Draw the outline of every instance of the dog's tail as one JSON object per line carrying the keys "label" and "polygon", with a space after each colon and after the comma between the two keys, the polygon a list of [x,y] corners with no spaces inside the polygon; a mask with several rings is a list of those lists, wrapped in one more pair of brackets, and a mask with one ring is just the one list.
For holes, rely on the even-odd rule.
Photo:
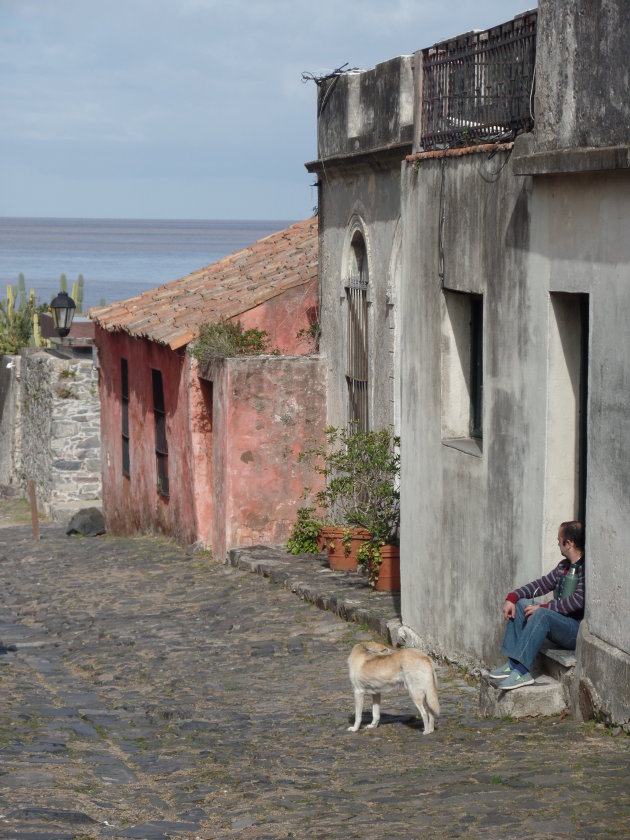
{"label": "dog's tail", "polygon": [[437,676],[433,660],[431,658],[432,674],[432,679],[431,684],[427,687],[426,696],[426,701],[431,711],[435,717],[439,717],[440,713],[440,708],[438,696],[438,685]]}

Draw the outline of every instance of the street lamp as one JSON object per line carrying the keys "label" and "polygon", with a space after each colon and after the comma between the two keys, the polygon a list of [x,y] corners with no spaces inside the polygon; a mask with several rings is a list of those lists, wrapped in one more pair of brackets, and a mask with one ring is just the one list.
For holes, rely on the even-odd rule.
{"label": "street lamp", "polygon": [[52,316],[54,327],[59,336],[63,338],[69,334],[76,307],[74,300],[64,291],[60,291],[51,303]]}

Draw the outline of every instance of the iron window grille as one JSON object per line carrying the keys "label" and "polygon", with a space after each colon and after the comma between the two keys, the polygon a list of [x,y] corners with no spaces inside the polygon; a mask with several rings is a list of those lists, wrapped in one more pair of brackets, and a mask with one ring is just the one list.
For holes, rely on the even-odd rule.
{"label": "iron window grille", "polygon": [[348,393],[348,420],[354,429],[360,431],[368,431],[368,313],[367,292],[368,280],[365,248],[362,242],[353,245],[356,266],[346,284],[347,320],[347,347],[346,378]]}
{"label": "iron window grille", "polygon": [[537,24],[537,11],[532,11],[501,25],[482,32],[475,32],[442,42],[422,51],[422,121],[421,142],[425,150],[512,138],[518,131],[530,131],[534,125],[533,112]]}
{"label": "iron window grille", "polygon": [[152,379],[155,434],[155,444],[157,475],[157,490],[159,494],[169,497],[168,461],[168,449],[166,431],[166,419],[162,375],[159,370],[152,369]]}

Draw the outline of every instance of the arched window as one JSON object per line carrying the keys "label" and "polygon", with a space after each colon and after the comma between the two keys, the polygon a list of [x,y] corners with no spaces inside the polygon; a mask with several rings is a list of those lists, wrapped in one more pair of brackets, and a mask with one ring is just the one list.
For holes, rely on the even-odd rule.
{"label": "arched window", "polygon": [[368,265],[365,243],[361,234],[356,232],[351,244],[351,255],[349,276],[346,287],[347,315],[347,348],[346,377],[348,392],[348,421],[358,430],[367,431],[369,427],[368,410],[368,309],[367,305]]}

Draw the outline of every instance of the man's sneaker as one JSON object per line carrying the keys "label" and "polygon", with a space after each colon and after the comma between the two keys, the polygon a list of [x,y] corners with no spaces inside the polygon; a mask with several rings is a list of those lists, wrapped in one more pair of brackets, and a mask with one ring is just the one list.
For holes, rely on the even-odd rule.
{"label": "man's sneaker", "polygon": [[502,666],[500,666],[490,671],[489,674],[490,677],[495,680],[501,680],[505,679],[509,676],[512,671],[512,669],[508,661]]}
{"label": "man's sneaker", "polygon": [[529,672],[522,674],[514,668],[505,681],[501,683],[500,690],[510,690],[519,688],[534,683],[534,679]]}

